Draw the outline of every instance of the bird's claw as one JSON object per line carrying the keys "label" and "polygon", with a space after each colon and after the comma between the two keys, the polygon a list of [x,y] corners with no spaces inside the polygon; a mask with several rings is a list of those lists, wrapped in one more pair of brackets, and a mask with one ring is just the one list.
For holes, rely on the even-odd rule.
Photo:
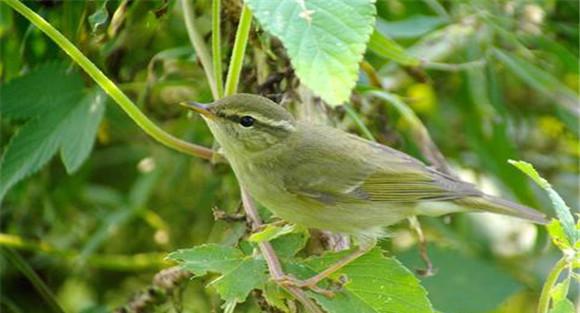
{"label": "bird's claw", "polygon": [[328,289],[323,288],[316,286],[319,281],[307,279],[308,280],[301,280],[289,275],[283,275],[283,276],[274,280],[283,287],[295,287],[303,289],[308,289],[312,291],[323,295],[326,297],[331,298],[335,296],[335,292]]}

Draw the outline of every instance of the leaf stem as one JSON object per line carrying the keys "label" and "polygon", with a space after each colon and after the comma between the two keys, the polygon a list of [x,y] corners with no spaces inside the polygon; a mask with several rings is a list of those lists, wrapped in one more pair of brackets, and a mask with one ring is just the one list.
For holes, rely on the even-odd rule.
{"label": "leaf stem", "polygon": [[212,59],[202,37],[197,30],[195,23],[195,19],[193,9],[192,9],[190,0],[180,0],[183,13],[183,16],[186,28],[190,41],[196,52],[199,58],[209,83],[214,99],[219,99],[219,93],[212,65]]}
{"label": "leaf stem", "polygon": [[353,108],[347,103],[346,102],[343,106],[347,114],[355,123],[367,138],[368,139],[372,141],[376,141],[375,137],[373,136],[371,132],[361,119]]}
{"label": "leaf stem", "polygon": [[554,266],[546,279],[539,300],[538,308],[537,313],[547,313],[549,309],[550,301],[551,296],[550,293],[557,281],[560,276],[562,271],[568,267],[569,262],[564,255]]}
{"label": "leaf stem", "polygon": [[212,44],[213,66],[213,71],[215,76],[215,80],[217,85],[217,92],[219,98],[223,97],[224,92],[222,68],[221,38],[221,21],[220,17],[221,5],[221,0],[213,0],[212,5]]}
{"label": "leaf stem", "polygon": [[31,22],[49,37],[63,50],[113,99],[129,116],[135,123],[149,135],[159,142],[175,150],[194,156],[200,157],[206,159],[211,159],[214,152],[210,149],[183,141],[171,135],[164,131],[152,122],[144,113],[140,111],[130,99],[97,67],[62,34],[44,19],[26,6],[18,0],[4,0],[7,4]]}
{"label": "leaf stem", "polygon": [[245,51],[247,44],[252,19],[252,15],[248,6],[244,4],[241,14],[232,53],[229,64],[225,87],[225,94],[227,97],[236,93],[244,58]]}

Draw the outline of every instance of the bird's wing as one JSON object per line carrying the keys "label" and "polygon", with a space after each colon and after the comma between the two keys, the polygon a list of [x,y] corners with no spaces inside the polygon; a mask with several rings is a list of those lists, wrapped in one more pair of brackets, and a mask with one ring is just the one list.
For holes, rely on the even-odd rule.
{"label": "bird's wing", "polygon": [[[446,200],[462,198],[468,196],[482,194],[472,185],[465,183],[427,167],[419,161],[399,151],[354,136],[346,135],[347,143],[343,140],[318,141],[315,149],[303,146],[304,151],[298,151],[300,156],[293,163],[293,168],[288,170],[283,180],[287,191],[307,198],[314,199],[327,204],[349,201],[406,202],[416,202],[420,200]],[[333,146],[338,144],[347,145],[349,149]]]}

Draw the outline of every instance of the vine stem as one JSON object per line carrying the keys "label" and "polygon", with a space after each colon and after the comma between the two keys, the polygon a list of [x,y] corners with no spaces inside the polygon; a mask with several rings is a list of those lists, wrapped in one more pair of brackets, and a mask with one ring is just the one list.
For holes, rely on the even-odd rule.
{"label": "vine stem", "polygon": [[217,92],[219,98],[223,97],[224,91],[222,69],[221,37],[221,20],[220,16],[221,8],[221,0],[213,0],[212,5],[212,44],[213,66],[213,71],[215,76],[215,80],[217,85]]}
{"label": "vine stem", "polygon": [[213,155],[213,151],[205,147],[189,143],[181,140],[171,135],[160,128],[156,125],[142,112],[137,107],[106,75],[63,35],[43,18],[26,6],[19,0],[2,0],[37,27],[50,38],[64,51],[124,110],[135,123],[149,135],[162,144],[175,150],[194,156],[206,159],[211,159]]}
{"label": "vine stem", "polygon": [[557,281],[561,274],[561,272],[569,266],[569,260],[567,260],[566,256],[563,256],[554,266],[548,276],[543,286],[539,300],[537,312],[540,313],[547,313],[549,309],[551,296],[550,293]]}
{"label": "vine stem", "polygon": [[180,0],[182,11],[187,32],[191,43],[195,50],[204,70],[210,86],[214,99],[218,99],[220,96],[217,85],[214,71],[212,66],[213,62],[203,39],[195,26],[195,19],[193,10],[191,6],[191,0]]}
{"label": "vine stem", "polygon": [[230,61],[225,86],[225,94],[227,97],[236,93],[244,58],[245,51],[247,44],[252,18],[252,14],[248,6],[244,4],[241,14],[239,24],[237,29],[236,36]]}

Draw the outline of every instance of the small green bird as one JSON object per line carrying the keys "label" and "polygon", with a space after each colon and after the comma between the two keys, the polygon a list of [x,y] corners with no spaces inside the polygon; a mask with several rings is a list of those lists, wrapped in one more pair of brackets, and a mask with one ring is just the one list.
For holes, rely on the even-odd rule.
{"label": "small green bird", "polygon": [[530,208],[485,194],[472,185],[428,167],[418,160],[404,153],[331,127],[310,124],[296,120],[289,112],[267,98],[249,94],[239,94],[221,99],[208,106],[194,102],[183,104],[202,115],[223,151],[240,183],[256,200],[286,221],[308,227],[355,235],[359,242],[359,251],[320,274],[295,285],[315,287],[317,282],[361,255],[375,244],[383,228],[415,215],[437,216],[454,212],[480,212],[485,211],[519,217],[538,223],[546,223],[544,215]]}

